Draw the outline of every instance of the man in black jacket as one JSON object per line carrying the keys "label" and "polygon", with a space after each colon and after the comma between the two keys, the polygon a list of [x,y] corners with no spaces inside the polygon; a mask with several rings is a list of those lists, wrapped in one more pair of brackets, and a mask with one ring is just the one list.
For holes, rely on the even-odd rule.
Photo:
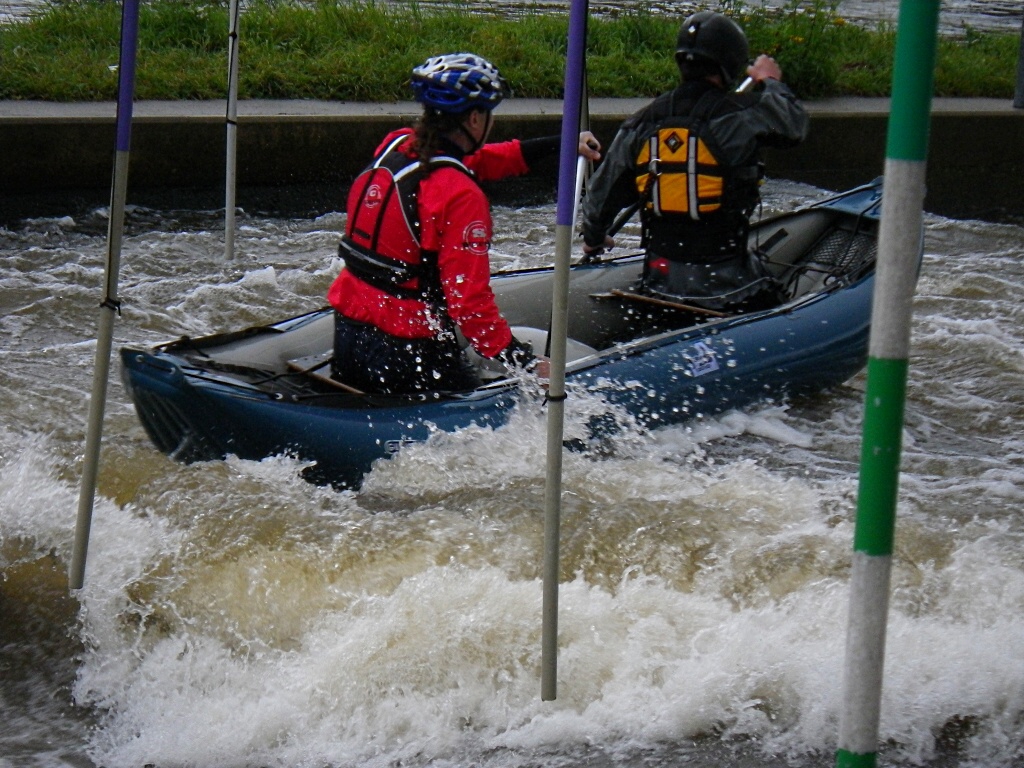
{"label": "man in black jacket", "polygon": [[[680,29],[676,52],[682,83],[624,121],[588,187],[581,211],[585,254],[596,254],[615,244],[608,232],[620,211],[640,202],[644,246],[647,255],[643,288],[712,309],[742,306],[751,308],[777,299],[773,281],[759,261],[746,250],[749,219],[759,200],[762,147],[793,147],[807,136],[809,117],[781,77],[781,70],[772,57],[761,55],[748,67],[749,47],[745,34],[737,24],[722,14],[705,11],[689,16]],[[751,88],[736,90],[742,74],[749,76]]]}

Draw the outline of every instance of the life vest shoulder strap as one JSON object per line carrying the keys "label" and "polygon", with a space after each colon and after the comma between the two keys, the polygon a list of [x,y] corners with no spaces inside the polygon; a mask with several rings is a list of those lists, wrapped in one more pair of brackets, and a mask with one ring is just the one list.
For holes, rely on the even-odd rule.
{"label": "life vest shoulder strap", "polygon": [[[400,147],[412,134],[404,134],[397,137],[380,152],[357,180],[359,205],[351,215],[346,234],[339,245],[339,255],[344,259],[347,269],[359,279],[397,298],[416,299],[431,303],[443,302],[437,252],[424,250],[421,245],[421,226],[418,204],[420,184],[426,175],[439,167],[453,167],[473,178],[473,174],[461,161],[449,156],[436,156],[426,163],[401,151]],[[385,213],[392,198],[396,193],[411,243],[419,254],[419,261],[411,262],[381,254],[378,245],[382,229],[387,219]],[[415,280],[415,288],[404,287]],[[372,206],[366,204],[372,197]]]}
{"label": "life vest shoulder strap", "polygon": [[[390,173],[401,203],[407,225],[418,245],[420,238],[421,226],[418,209],[419,185],[428,174],[441,167],[453,167],[475,180],[473,172],[458,159],[445,155],[438,155],[425,162],[418,158],[411,157],[398,149],[400,145],[410,138],[410,133],[397,138],[381,152],[371,165],[371,169],[383,168]],[[370,245],[375,248],[376,241]]]}

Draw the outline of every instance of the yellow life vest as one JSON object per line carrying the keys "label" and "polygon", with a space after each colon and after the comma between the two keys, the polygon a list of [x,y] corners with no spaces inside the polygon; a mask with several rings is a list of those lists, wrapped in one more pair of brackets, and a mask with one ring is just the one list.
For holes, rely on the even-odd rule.
{"label": "yellow life vest", "polygon": [[636,162],[636,185],[647,212],[657,216],[684,215],[695,221],[721,210],[726,190],[725,171],[704,140],[687,124],[687,118],[679,118],[676,124],[662,125],[647,138],[638,155]]}

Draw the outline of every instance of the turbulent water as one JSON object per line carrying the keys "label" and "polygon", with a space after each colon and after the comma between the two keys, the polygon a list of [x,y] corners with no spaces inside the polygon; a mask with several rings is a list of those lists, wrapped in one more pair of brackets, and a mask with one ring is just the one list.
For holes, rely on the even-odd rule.
{"label": "turbulent water", "polygon": [[[66,577],[73,537],[106,244],[104,210],[12,223],[0,233],[0,723],[0,767],[433,766],[815,766],[833,765],[838,728],[863,394],[862,376],[833,392],[622,439],[603,455],[565,454],[557,700],[540,701],[544,430],[544,408],[531,401],[503,428],[442,435],[376,467],[360,492],[337,492],[303,482],[293,458],[177,465],[150,446],[116,377],[112,375],[85,588],[70,595]],[[1024,765],[1024,227],[929,217],[916,304],[880,738],[883,765],[1008,767]],[[335,251],[342,218],[240,218],[236,259],[225,264],[219,213],[132,209],[124,243],[117,345],[234,328],[318,307],[339,266]],[[547,262],[553,250],[554,207],[497,208],[496,269]],[[820,190],[772,181],[767,188],[767,209],[783,209],[822,195]],[[569,404],[569,424],[586,403]]]}

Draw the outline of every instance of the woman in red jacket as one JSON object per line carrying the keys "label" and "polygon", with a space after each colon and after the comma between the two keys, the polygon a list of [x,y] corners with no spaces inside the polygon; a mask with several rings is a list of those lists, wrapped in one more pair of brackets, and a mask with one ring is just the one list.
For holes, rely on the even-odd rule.
{"label": "woman in red jacket", "polygon": [[[528,345],[516,340],[498,309],[490,285],[489,247],[493,231],[489,203],[478,183],[528,173],[532,161],[558,151],[559,137],[486,144],[493,122],[492,111],[506,94],[506,85],[495,67],[474,54],[453,54],[431,58],[412,71],[412,86],[416,100],[424,104],[424,114],[414,127],[394,131],[381,142],[369,167],[354,181],[348,197],[346,232],[339,249],[346,265],[329,290],[328,299],[336,311],[335,351],[331,370],[336,379],[368,392],[394,394],[470,390],[479,384],[478,376],[463,354],[457,329],[482,357],[498,359],[512,367],[529,367],[539,362]],[[599,146],[591,133],[581,134],[580,152],[597,160]]]}

